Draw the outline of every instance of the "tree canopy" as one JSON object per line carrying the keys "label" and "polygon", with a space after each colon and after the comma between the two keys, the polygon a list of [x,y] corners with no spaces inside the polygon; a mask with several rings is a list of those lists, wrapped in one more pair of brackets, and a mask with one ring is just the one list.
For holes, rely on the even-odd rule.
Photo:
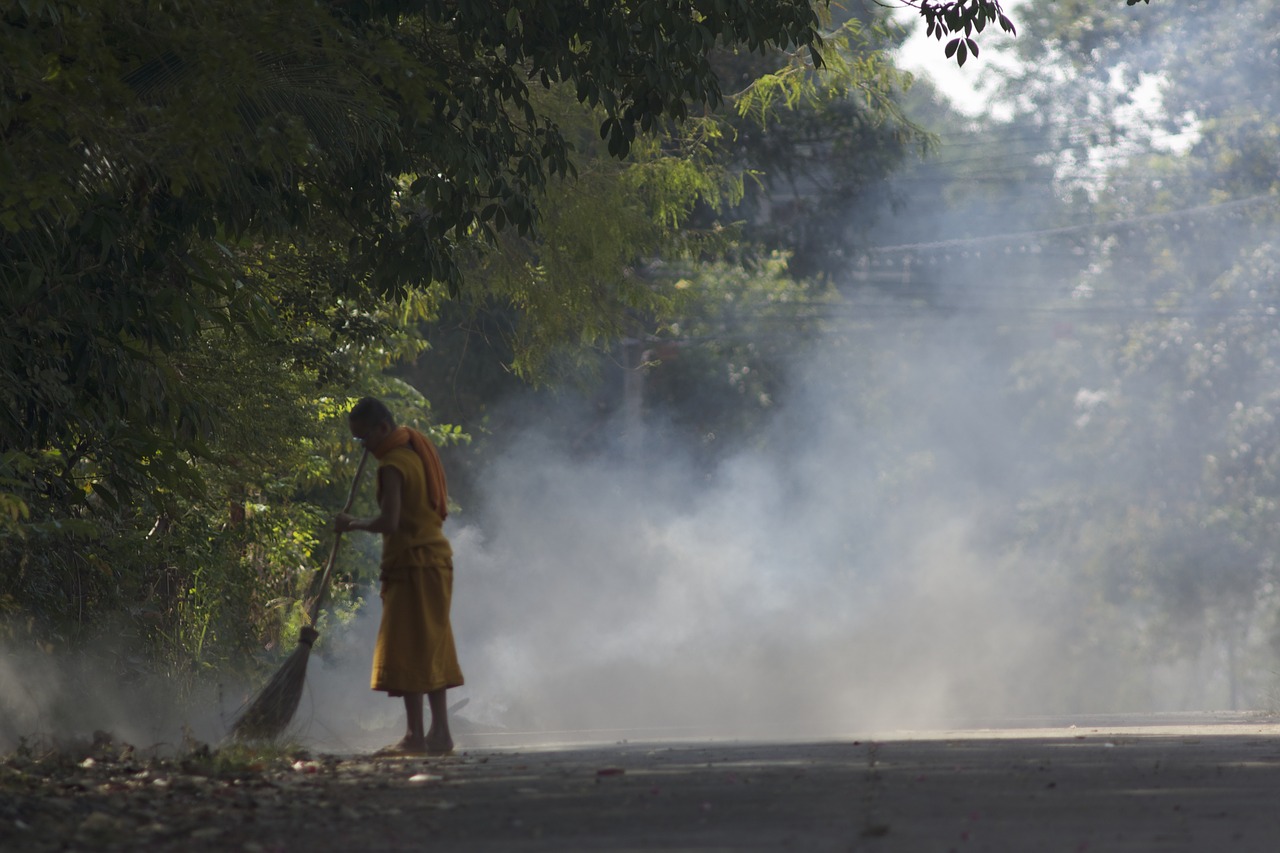
{"label": "tree canopy", "polygon": [[[234,625],[247,613],[277,637],[316,536],[317,514],[346,461],[340,414],[353,395],[380,391],[401,400],[402,412],[449,444],[459,433],[430,419],[427,400],[382,370],[422,350],[417,328],[452,294],[489,294],[549,338],[589,343],[615,333],[634,308],[654,314],[664,297],[625,271],[677,245],[698,242],[683,227],[696,205],[717,205],[740,194],[741,168],[724,163],[722,57],[755,50],[793,99],[834,56],[821,4],[802,2],[501,3],[339,2],[292,0],[259,8],[224,0],[100,4],[33,0],[6,4],[0,17],[0,135],[0,310],[10,320],[0,341],[0,546],[14,570],[0,587],[0,610],[85,614],[113,605],[139,609],[147,635],[200,661],[221,629],[249,643]],[[884,98],[896,80],[880,69],[861,93]]]}
{"label": "tree canopy", "polygon": [[[715,49],[803,49],[821,63],[819,17],[808,2],[722,3],[510,3],[497,15],[489,4],[416,2],[315,3],[296,0],[259,8],[222,0],[176,5],[138,1],[113,5],[34,1],[7,5],[0,24],[6,62],[1,76],[0,258],[5,316],[13,318],[0,355],[0,435],[10,452],[58,451],[69,466],[114,433],[135,444],[132,457],[153,456],[162,444],[197,452],[210,423],[198,400],[184,395],[179,367],[168,358],[215,328],[265,332],[283,312],[308,315],[340,338],[353,330],[351,310],[370,295],[402,296],[412,286],[460,284],[459,253],[509,227],[530,234],[547,180],[570,169],[570,142],[551,116],[539,112],[529,87],[567,86],[578,100],[602,110],[601,134],[616,157],[628,153],[639,131],[722,98],[709,56]],[[265,291],[245,267],[260,267],[290,256],[310,288]]]}
{"label": "tree canopy", "polygon": [[1241,0],[1207,20],[1203,4],[1155,4],[1137,14],[1115,15],[1089,4],[1038,0],[1021,7],[1023,68],[1006,86],[1017,106],[1013,122],[1036,147],[1022,161],[1051,170],[1062,219],[1036,238],[1048,272],[1032,291],[1041,311],[1057,319],[1055,333],[1024,352],[1011,375],[1027,412],[1026,429],[1045,440],[1045,485],[1026,502],[1024,543],[1050,543],[1056,562],[1087,577],[1097,600],[1091,619],[1109,611],[1139,659],[1153,663],[1222,659],[1215,701],[1238,706],[1273,689],[1276,631],[1277,466],[1277,385],[1276,168],[1280,139],[1272,108],[1277,99],[1276,11],[1270,3]]}

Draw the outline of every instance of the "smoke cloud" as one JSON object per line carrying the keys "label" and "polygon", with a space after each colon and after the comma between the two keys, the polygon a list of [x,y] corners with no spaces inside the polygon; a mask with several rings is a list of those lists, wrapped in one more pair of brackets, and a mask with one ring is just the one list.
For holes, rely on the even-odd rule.
{"label": "smoke cloud", "polygon": [[[1074,518],[1046,517],[1044,496],[1074,472],[1061,453],[1064,435],[1086,444],[1104,429],[1124,429],[1123,417],[1108,420],[1119,369],[1072,359],[1072,335],[1113,336],[1106,320],[1163,319],[1150,297],[1092,292],[1097,266],[1109,260],[1122,286],[1125,268],[1115,234],[1059,244],[1032,263],[974,235],[1036,227],[1032,212],[1050,207],[1057,191],[1045,171],[1010,199],[993,192],[965,212],[932,195],[869,240],[887,246],[924,238],[957,244],[933,260],[946,291],[904,286],[908,299],[851,297],[833,314],[827,336],[800,343],[767,430],[708,469],[695,437],[652,417],[600,425],[589,405],[566,401],[558,414],[521,398],[508,401],[502,423],[521,423],[493,443],[475,495],[446,528],[455,549],[454,627],[467,684],[453,693],[459,745],[681,736],[800,737],[854,735],[912,728],[1003,724],[1087,714],[1194,710],[1263,702],[1274,662],[1243,664],[1218,640],[1161,652],[1152,648],[1152,620],[1179,618],[1110,594],[1096,567],[1076,563],[1073,546],[1097,526],[1085,494]],[[120,650],[101,649],[78,660],[0,650],[0,749],[18,738],[105,729],[141,744],[176,743],[186,730],[204,740],[219,741],[238,708],[213,685],[192,704],[176,708],[171,684],[118,680]],[[354,752],[394,741],[404,723],[400,703],[368,690],[368,666],[380,608],[374,589],[353,623],[326,631],[311,664],[295,734],[320,748]],[[1153,451],[1078,478],[1099,493],[1144,495],[1159,455]],[[1197,240],[1204,269],[1230,267],[1234,224],[1221,217],[1199,232],[1169,231],[1170,246]],[[1042,383],[1059,383],[1053,403],[1035,411],[1014,386],[1027,358],[1039,359]],[[1271,298],[1248,289],[1276,278],[1269,253],[1239,264],[1251,312]],[[1162,452],[1195,478],[1207,460],[1172,440]],[[1275,430],[1270,412],[1239,404],[1238,429]],[[1196,296],[1221,318],[1240,296],[1204,289]],[[1264,370],[1251,390],[1245,364],[1235,384],[1261,399],[1275,383]],[[991,269],[1017,261],[1028,281],[991,281]],[[1263,648],[1261,623],[1241,626],[1238,647]],[[1015,148],[995,144],[994,161],[975,164],[1001,173]],[[1138,389],[1126,404],[1153,423],[1152,402]],[[1166,356],[1185,343],[1177,329],[1153,348]],[[1056,295],[1079,312],[1039,313]],[[1047,150],[1020,155],[1024,169],[1059,153]],[[1217,569],[1224,559],[1211,552],[1194,570]],[[907,279],[904,255],[891,257],[892,274]],[[1070,328],[1073,318],[1102,318],[1091,330]],[[1132,229],[1162,227],[1137,210]],[[1187,531],[1188,548],[1213,549]],[[1197,268],[1168,274],[1200,280]]]}
{"label": "smoke cloud", "polygon": [[[544,421],[510,436],[481,477],[482,498],[449,530],[455,549],[454,627],[468,684],[452,698],[466,700],[460,741],[492,744],[503,731],[519,740],[695,736],[787,738],[946,726],[1012,724],[1023,718],[1222,707],[1227,691],[1213,659],[1156,665],[1141,647],[1137,614],[1099,605],[1093,580],[1056,554],[1063,530],[1039,540],[1008,535],[1053,468],[1047,439],[1027,429],[1027,417],[1008,393],[1009,369],[1019,349],[991,323],[971,318],[864,322],[874,306],[853,306],[848,321],[798,360],[788,394],[762,443],[729,456],[710,472],[694,463],[687,438],[650,423],[637,442],[634,424],[612,423],[615,445],[588,456],[575,451],[572,436],[588,429],[568,405],[563,421]],[[384,726],[383,738],[401,724],[398,703],[375,697],[343,701],[325,696],[314,722],[329,732],[344,730],[329,710]],[[364,689],[377,600],[360,632],[365,647],[342,680],[353,692]]]}
{"label": "smoke cloud", "polygon": [[[480,498],[448,523],[455,554],[454,626],[467,685],[453,692],[456,738],[462,746],[546,741],[695,736],[780,738],[853,735],[923,727],[1008,724],[1024,718],[1223,707],[1227,689],[1213,656],[1157,666],[1143,652],[1135,613],[1099,606],[1088,574],[1058,557],[1059,538],[1012,537],[1008,529],[1053,471],[1047,439],[1036,435],[1007,389],[1016,340],[971,317],[896,320],[851,303],[846,319],[798,358],[773,421],[760,443],[727,455],[711,470],[695,462],[690,439],[656,423],[607,425],[615,439],[584,455],[571,438],[587,429],[581,407],[565,406],[563,420],[548,419],[508,435],[480,478]],[[217,743],[238,711],[230,693],[211,685],[193,704],[176,707],[171,684],[97,677],[106,649],[53,668],[41,654],[0,656],[0,739],[103,729],[137,744],[177,744],[185,734]],[[379,614],[376,590],[371,590],[353,623],[328,630],[312,661],[294,733],[302,742],[333,751],[361,751],[394,741],[403,725],[401,704],[367,689],[369,658]]]}

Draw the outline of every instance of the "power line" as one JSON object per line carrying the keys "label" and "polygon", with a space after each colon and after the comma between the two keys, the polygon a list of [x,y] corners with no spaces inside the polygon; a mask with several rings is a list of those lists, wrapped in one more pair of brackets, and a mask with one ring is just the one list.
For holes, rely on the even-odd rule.
{"label": "power line", "polygon": [[867,254],[881,254],[956,249],[1002,243],[1031,243],[1045,238],[1094,233],[1206,214],[1222,214],[1264,202],[1274,205],[1280,200],[1275,194],[1267,193],[1221,203],[1194,206],[1171,211],[1112,220],[1107,222],[974,237],[876,247],[870,249]]}
{"label": "power line", "polygon": [[[1084,141],[1096,134],[1110,137],[1115,129],[1113,124],[1104,120],[1087,119],[1062,125],[1045,125],[1033,132],[1015,136],[1001,136],[998,128],[993,132],[949,139],[944,136],[938,152],[975,148],[998,148],[1000,153],[990,156],[979,156],[948,159],[941,155],[934,159],[922,159],[915,164],[916,168],[951,168],[972,164],[989,165],[994,169],[1009,168],[1011,158],[1034,159],[1038,157],[1062,155],[1062,143],[1043,144],[1066,135]],[[1085,147],[1108,150],[1102,156],[1110,160],[1120,160],[1137,155],[1169,153],[1158,149],[1136,148],[1146,140],[1123,136],[1113,141]],[[1241,109],[1218,114],[1209,119],[1215,130],[1228,129],[1261,119],[1256,110]],[[1146,117],[1126,123],[1124,130],[1163,131],[1160,117]],[[1160,132],[1159,140],[1175,139],[1203,133],[1204,118],[1197,125],[1175,132]],[[1018,150],[1018,144],[1025,142],[1042,143],[1035,147]]]}

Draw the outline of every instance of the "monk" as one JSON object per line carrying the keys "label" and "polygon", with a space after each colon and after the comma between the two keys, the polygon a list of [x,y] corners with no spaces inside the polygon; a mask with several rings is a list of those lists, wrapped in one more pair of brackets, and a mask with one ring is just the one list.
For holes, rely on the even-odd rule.
{"label": "monk", "polygon": [[[362,519],[342,512],[334,519],[337,532],[364,531],[382,534],[381,581],[382,616],[373,658],[371,689],[403,698],[408,729],[402,741],[379,752],[388,755],[448,755],[454,746],[449,727],[446,690],[463,685],[450,623],[453,568],[451,546],[441,527],[447,515],[447,490],[443,469],[434,446],[419,431],[396,425],[390,410],[379,400],[367,396],[356,403],[348,417],[351,433],[377,460],[377,516]],[[424,732],[424,694],[431,712],[431,727]]]}

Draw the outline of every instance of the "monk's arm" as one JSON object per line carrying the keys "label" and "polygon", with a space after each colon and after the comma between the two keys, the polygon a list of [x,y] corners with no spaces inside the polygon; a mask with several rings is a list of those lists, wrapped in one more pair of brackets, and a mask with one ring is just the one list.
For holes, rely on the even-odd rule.
{"label": "monk's arm", "polygon": [[379,469],[379,515],[367,518],[359,518],[343,513],[338,515],[335,520],[335,528],[339,533],[355,530],[386,534],[392,533],[399,527],[403,478],[399,471],[390,467]]}

